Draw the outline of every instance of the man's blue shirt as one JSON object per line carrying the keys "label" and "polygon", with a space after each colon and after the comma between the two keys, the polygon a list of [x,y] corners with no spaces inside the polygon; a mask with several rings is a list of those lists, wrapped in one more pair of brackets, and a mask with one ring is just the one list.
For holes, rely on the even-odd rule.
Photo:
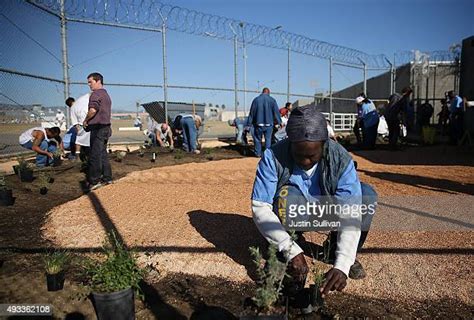
{"label": "man's blue shirt", "polygon": [[253,100],[250,111],[248,121],[249,125],[259,125],[272,126],[277,123],[277,124],[281,124],[281,120],[278,105],[275,99],[268,94],[262,94],[257,97]]}

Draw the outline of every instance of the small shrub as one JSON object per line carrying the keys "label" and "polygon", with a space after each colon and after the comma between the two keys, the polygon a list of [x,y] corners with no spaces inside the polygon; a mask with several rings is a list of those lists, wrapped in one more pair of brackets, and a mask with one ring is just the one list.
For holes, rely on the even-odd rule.
{"label": "small shrub", "polygon": [[138,267],[136,263],[136,258],[135,254],[130,252],[125,249],[123,244],[118,239],[113,231],[103,245],[103,249],[106,257],[104,261],[90,260],[84,261],[84,270],[86,278],[85,286],[94,292],[103,293],[110,293],[126,289],[130,287],[135,290],[138,296],[143,296],[139,287],[139,283],[143,278],[146,272],[145,270]]}
{"label": "small shrub", "polygon": [[64,270],[67,266],[71,260],[71,258],[70,254],[65,251],[55,251],[48,253],[43,259],[46,273],[49,274],[56,274]]}
{"label": "small shrub", "polygon": [[19,172],[24,171],[30,170],[32,169],[32,165],[28,162],[22,157],[20,157],[16,160],[18,160],[18,170]]}
{"label": "small shrub", "polygon": [[269,312],[281,296],[281,293],[283,280],[286,274],[287,263],[279,261],[277,257],[277,247],[271,243],[268,250],[268,260],[264,259],[258,248],[254,247],[250,247],[250,252],[253,258],[253,262],[257,268],[256,272],[258,277],[257,284],[258,287],[255,295],[252,299],[257,307],[258,307],[260,312]]}
{"label": "small shrub", "polygon": [[8,189],[6,182],[5,175],[4,173],[0,173],[0,190],[2,190],[3,191]]}
{"label": "small shrub", "polygon": [[115,159],[117,162],[121,162],[125,157],[126,156],[126,152],[124,151],[117,151],[115,155]]}

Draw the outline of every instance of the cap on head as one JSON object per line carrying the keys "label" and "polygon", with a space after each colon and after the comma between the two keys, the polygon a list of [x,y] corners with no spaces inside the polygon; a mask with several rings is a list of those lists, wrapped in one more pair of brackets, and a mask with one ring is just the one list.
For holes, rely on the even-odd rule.
{"label": "cap on head", "polygon": [[310,141],[315,142],[328,140],[327,122],[325,116],[313,106],[305,106],[303,107],[299,107],[293,110],[291,114],[286,128],[288,139],[292,142]]}
{"label": "cap on head", "polygon": [[355,100],[357,104],[360,104],[365,100],[364,97],[360,96],[358,96]]}

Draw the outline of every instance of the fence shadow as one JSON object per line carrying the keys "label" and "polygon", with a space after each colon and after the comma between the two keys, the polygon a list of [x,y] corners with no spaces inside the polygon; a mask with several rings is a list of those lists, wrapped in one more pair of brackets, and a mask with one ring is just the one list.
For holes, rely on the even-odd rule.
{"label": "fence shadow", "polygon": [[466,150],[455,146],[425,146],[407,147],[406,149],[398,151],[393,151],[387,150],[387,147],[382,145],[378,145],[376,150],[358,150],[354,148],[348,148],[352,153],[374,163],[393,165],[437,165],[435,166],[453,165],[474,167],[474,152],[470,150]]}
{"label": "fence shadow", "polygon": [[468,183],[462,183],[455,181],[444,179],[438,179],[429,177],[425,177],[416,175],[396,173],[384,172],[374,172],[361,169],[358,169],[358,171],[364,173],[365,175],[383,180],[413,186],[420,188],[448,193],[462,193],[470,195],[474,195],[474,184]]}
{"label": "fence shadow", "polygon": [[201,210],[196,210],[188,212],[191,225],[208,241],[214,245],[217,251],[224,253],[237,263],[245,267],[249,276],[253,279],[256,279],[255,272],[255,268],[249,252],[249,247],[256,246],[263,248],[267,248],[267,244],[265,240],[258,231],[252,219],[235,213],[214,213]]}

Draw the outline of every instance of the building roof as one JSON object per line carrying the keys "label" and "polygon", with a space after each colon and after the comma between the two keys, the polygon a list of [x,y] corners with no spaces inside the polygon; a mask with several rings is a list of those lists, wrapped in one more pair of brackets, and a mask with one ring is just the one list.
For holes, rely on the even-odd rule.
{"label": "building roof", "polygon": [[[200,103],[194,103],[194,107],[192,103],[180,102],[168,102],[168,122],[172,122],[173,120],[178,114],[185,113],[193,114],[194,111],[198,115],[204,120],[204,112],[206,104]],[[149,113],[152,118],[159,123],[165,123],[165,116],[164,101],[152,101],[154,102],[144,103],[140,105]]]}

